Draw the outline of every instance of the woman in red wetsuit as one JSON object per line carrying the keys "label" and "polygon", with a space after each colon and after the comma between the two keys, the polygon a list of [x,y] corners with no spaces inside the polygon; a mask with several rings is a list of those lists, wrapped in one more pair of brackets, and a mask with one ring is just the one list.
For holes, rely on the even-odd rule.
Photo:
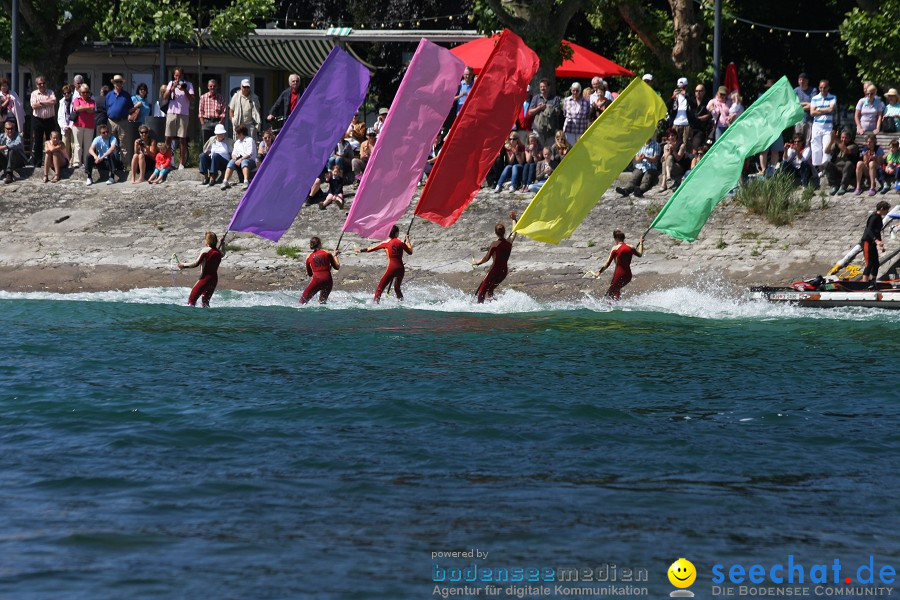
{"label": "woman in red wetsuit", "polygon": [[619,301],[622,289],[632,280],[632,274],[630,266],[633,255],[641,257],[643,253],[643,245],[644,239],[642,236],[636,249],[625,243],[625,235],[622,231],[617,229],[613,233],[613,237],[616,244],[611,251],[608,259],[603,267],[602,266],[597,275],[598,278],[610,265],[615,260],[616,266],[610,286],[605,295]]}
{"label": "woman in red wetsuit", "polygon": [[211,297],[216,289],[218,280],[217,271],[223,255],[217,248],[217,235],[212,232],[206,232],[205,237],[206,248],[193,263],[187,264],[180,263],[176,266],[180,269],[191,268],[201,266],[200,278],[191,291],[188,301],[189,306],[195,306],[197,300],[202,296],[202,307],[208,308]]}
{"label": "woman in red wetsuit", "polygon": [[401,289],[401,285],[405,272],[403,261],[403,253],[412,254],[413,250],[408,235],[402,243],[398,238],[399,232],[399,227],[395,225],[391,228],[389,239],[379,244],[362,249],[361,252],[370,252],[385,248],[388,258],[388,266],[376,289],[374,300],[378,304],[383,291],[393,283],[395,292],[398,300],[403,300],[403,295]]}
{"label": "woman in red wetsuit", "polygon": [[[494,229],[498,239],[493,242],[489,248],[487,253],[482,259],[472,262],[473,266],[483,265],[493,256],[493,262],[491,267],[481,284],[476,293],[477,303],[482,304],[486,297],[492,300],[494,291],[499,284],[504,280],[508,272],[508,261],[512,248],[512,243],[516,236],[515,232],[507,240],[505,226],[498,222]],[[517,219],[516,212],[511,212],[510,216],[514,229]]]}
{"label": "woman in red wetsuit", "polygon": [[331,273],[331,269],[339,270],[341,266],[338,256],[340,251],[336,251],[333,255],[321,248],[321,241],[319,237],[315,236],[310,239],[310,247],[312,251],[306,259],[306,269],[311,280],[299,299],[300,304],[306,304],[318,292],[320,304],[325,304],[333,286],[333,281]]}

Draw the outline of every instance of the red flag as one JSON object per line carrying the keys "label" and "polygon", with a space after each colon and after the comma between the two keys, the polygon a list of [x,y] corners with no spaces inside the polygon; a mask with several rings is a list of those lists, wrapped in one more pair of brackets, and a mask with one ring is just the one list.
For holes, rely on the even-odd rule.
{"label": "red flag", "polygon": [[494,49],[456,118],[440,152],[415,210],[416,215],[446,227],[454,223],[480,189],[480,185],[493,165],[519,113],[527,87],[537,70],[539,63],[537,56],[517,35],[506,29],[500,36]]}

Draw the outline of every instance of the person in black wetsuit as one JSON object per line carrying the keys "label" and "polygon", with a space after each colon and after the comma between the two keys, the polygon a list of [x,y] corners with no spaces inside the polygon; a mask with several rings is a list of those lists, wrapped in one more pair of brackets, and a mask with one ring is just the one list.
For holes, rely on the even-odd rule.
{"label": "person in black wetsuit", "polygon": [[885,201],[880,201],[876,206],[875,211],[868,217],[863,236],[860,242],[863,249],[866,264],[862,279],[863,282],[873,282],[873,287],[876,280],[879,267],[879,260],[878,249],[884,250],[884,245],[881,238],[881,231],[883,227],[883,219],[888,213],[890,209],[889,203]]}

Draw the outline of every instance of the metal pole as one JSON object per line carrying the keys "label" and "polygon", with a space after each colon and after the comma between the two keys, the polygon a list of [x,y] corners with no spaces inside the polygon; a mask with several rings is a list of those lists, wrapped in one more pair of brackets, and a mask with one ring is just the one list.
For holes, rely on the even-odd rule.
{"label": "metal pole", "polygon": [[160,45],[159,82],[159,86],[165,85],[168,83],[166,67],[166,42],[161,40]]}
{"label": "metal pole", "polygon": [[715,0],[714,11],[714,33],[713,56],[713,62],[714,74],[712,94],[714,98],[716,91],[720,85],[720,57],[721,35],[721,0]]}
{"label": "metal pole", "polygon": [[12,30],[11,51],[11,74],[12,80],[10,83],[10,89],[19,94],[18,82],[19,70],[18,45],[19,46],[19,0],[12,0],[12,5],[11,26]]}

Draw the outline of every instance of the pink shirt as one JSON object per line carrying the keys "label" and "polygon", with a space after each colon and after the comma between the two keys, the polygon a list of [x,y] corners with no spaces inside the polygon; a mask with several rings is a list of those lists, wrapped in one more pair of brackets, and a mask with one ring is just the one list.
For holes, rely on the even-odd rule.
{"label": "pink shirt", "polygon": [[175,87],[174,82],[170,81],[168,85],[170,96],[167,112],[171,114],[188,115],[190,108],[190,101],[188,93],[193,95],[194,91],[192,84],[183,80],[185,84],[185,90]]}
{"label": "pink shirt", "polygon": [[72,124],[74,127],[85,128],[93,130],[95,126],[95,115],[94,111],[76,112],[79,107],[88,106],[95,108],[96,105],[93,99],[85,100],[82,97],[74,98],[73,105],[73,111],[77,116],[73,118]]}
{"label": "pink shirt", "polygon": [[[41,119],[54,118],[56,114],[55,106],[56,100],[54,92],[49,90],[42,94],[37,88],[31,94],[30,100],[34,116]],[[37,105],[45,102],[49,103],[38,107]]]}

